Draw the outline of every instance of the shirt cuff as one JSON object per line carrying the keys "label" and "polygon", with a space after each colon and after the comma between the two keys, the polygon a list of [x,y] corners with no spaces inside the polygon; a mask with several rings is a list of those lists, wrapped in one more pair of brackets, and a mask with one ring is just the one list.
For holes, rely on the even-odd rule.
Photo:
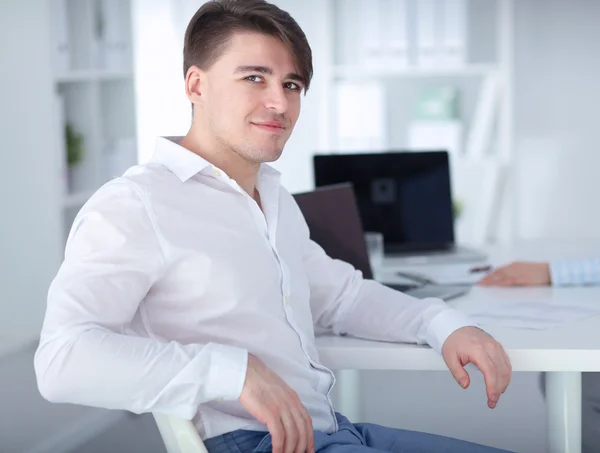
{"label": "shirt cuff", "polygon": [[210,349],[210,362],[204,388],[204,396],[207,401],[215,400],[220,401],[231,400],[235,400],[239,398],[242,392],[246,377],[248,360],[248,351],[245,349],[221,344],[209,343],[204,347]]}
{"label": "shirt cuff", "polygon": [[480,327],[467,316],[458,310],[448,308],[440,313],[433,318],[428,327],[426,336],[427,342],[434,350],[441,354],[443,345],[447,339],[452,333],[460,328],[469,326],[476,327]]}
{"label": "shirt cuff", "polygon": [[553,261],[549,263],[550,275],[550,282],[552,286],[563,286],[569,283],[565,277],[565,275],[568,275],[568,269],[565,263],[561,261]]}

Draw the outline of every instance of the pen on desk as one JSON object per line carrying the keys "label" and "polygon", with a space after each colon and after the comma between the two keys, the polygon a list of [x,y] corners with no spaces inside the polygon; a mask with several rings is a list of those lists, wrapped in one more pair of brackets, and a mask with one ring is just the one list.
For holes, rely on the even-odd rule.
{"label": "pen on desk", "polygon": [[492,270],[492,266],[490,265],[486,265],[484,266],[480,266],[471,268],[470,271],[472,273],[477,273],[488,272]]}
{"label": "pen on desk", "polygon": [[434,284],[436,283],[432,280],[420,275],[414,274],[410,272],[396,271],[395,274],[406,279],[411,280],[419,284],[424,285],[429,285]]}

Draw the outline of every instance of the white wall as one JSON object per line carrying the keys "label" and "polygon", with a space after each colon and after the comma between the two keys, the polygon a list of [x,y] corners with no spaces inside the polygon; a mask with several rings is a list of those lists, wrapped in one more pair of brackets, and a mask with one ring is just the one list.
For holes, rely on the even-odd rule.
{"label": "white wall", "polygon": [[593,0],[545,0],[543,7],[538,0],[520,0],[516,2],[516,45],[515,104],[518,165],[518,233],[521,238],[600,238],[600,206],[597,195],[600,191],[600,142],[598,112],[600,101],[600,53],[597,46],[600,41],[600,2]]}
{"label": "white wall", "polygon": [[57,129],[53,121],[56,117],[51,75],[51,62],[49,42],[48,2],[44,0],[33,0],[26,2],[18,0],[3,0],[0,4],[0,48],[0,120],[2,171],[0,182],[0,207],[2,213],[0,227],[0,336],[10,334],[25,336],[39,333],[44,312],[47,289],[60,261],[61,213],[56,208],[59,204],[60,189],[54,183],[59,172]]}
{"label": "white wall", "polygon": [[[152,157],[156,137],[165,136],[186,135],[191,121],[191,110],[185,94],[183,71],[183,30],[181,29],[183,9],[181,0],[132,0],[132,11],[134,42],[134,57],[136,100],[138,147],[139,161],[144,163]],[[197,0],[197,4],[203,3]]]}

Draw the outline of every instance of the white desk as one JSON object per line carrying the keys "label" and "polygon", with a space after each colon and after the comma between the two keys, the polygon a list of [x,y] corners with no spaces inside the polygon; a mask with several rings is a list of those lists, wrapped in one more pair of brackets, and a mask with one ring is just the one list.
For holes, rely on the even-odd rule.
{"label": "white desk", "polygon": [[[548,451],[552,453],[581,453],[581,371],[600,371],[600,316],[594,316],[558,328],[540,331],[493,327],[486,327],[487,331],[503,344],[510,358],[514,371],[547,371],[546,379]],[[430,348],[421,346],[368,341],[347,337],[324,336],[316,340],[322,362],[331,369],[338,370],[448,370],[442,358]],[[600,304],[600,287],[554,289],[550,288],[489,288],[475,287],[468,295],[448,303],[466,313],[474,312],[484,304],[500,304],[507,301],[575,301],[579,304]],[[517,258],[530,259],[534,258],[547,259],[549,250],[546,246],[532,247],[520,254],[504,250],[493,251],[492,262],[499,263],[496,258],[508,259]],[[345,395],[358,395],[357,400],[348,402],[352,411],[360,407],[360,393],[351,374],[339,383],[346,388]],[[554,253],[548,257],[586,255],[575,253],[572,247],[562,253]],[[600,248],[585,246],[581,250],[596,250],[600,255]]]}

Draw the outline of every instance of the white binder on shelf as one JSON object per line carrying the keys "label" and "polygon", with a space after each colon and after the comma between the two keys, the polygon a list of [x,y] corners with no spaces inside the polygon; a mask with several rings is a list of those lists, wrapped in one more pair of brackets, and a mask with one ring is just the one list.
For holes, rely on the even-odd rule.
{"label": "white binder on shelf", "polygon": [[377,82],[366,83],[362,82],[344,82],[337,85],[336,146],[339,150],[348,152],[357,151],[382,151],[387,149],[385,91],[384,86]]}
{"label": "white binder on shelf", "polygon": [[126,16],[123,10],[124,3],[120,0],[100,0],[100,10],[102,25],[102,46],[101,57],[102,65],[104,69],[117,71],[126,69],[129,63],[130,45],[127,29]]}
{"label": "white binder on shelf", "polygon": [[408,148],[412,151],[446,150],[450,155],[460,155],[463,151],[463,125],[462,121],[458,119],[453,120],[439,121],[432,121],[414,120],[409,123],[408,128]]}
{"label": "white binder on shelf", "polygon": [[383,59],[386,65],[397,68],[400,67],[405,67],[409,64],[408,25],[408,19],[407,0],[378,0],[380,9],[381,29],[381,34],[383,38],[382,49],[383,55]]}
{"label": "white binder on shelf", "polygon": [[488,76],[483,79],[479,94],[470,129],[466,142],[465,150],[467,155],[471,157],[481,157],[490,154],[492,144],[491,139],[494,130],[498,108],[499,92],[501,87],[497,76]]}
{"label": "white binder on shelf", "polygon": [[359,64],[372,67],[380,67],[384,64],[383,55],[382,14],[381,4],[380,0],[358,0],[357,5],[357,12],[359,19],[360,29],[359,33],[360,37],[358,42]]}
{"label": "white binder on shelf", "polygon": [[428,68],[439,67],[441,50],[438,31],[439,0],[420,0],[416,3],[416,31],[417,63],[419,67]]}
{"label": "white binder on shelf", "polygon": [[55,73],[60,74],[68,72],[71,68],[70,53],[69,28],[69,24],[67,4],[67,0],[51,0],[50,10],[52,15],[52,32]]}
{"label": "white binder on shelf", "polygon": [[440,25],[439,30],[441,35],[440,44],[440,65],[447,67],[463,66],[466,62],[466,40],[467,18],[467,5],[466,0],[441,0],[440,17]]}

